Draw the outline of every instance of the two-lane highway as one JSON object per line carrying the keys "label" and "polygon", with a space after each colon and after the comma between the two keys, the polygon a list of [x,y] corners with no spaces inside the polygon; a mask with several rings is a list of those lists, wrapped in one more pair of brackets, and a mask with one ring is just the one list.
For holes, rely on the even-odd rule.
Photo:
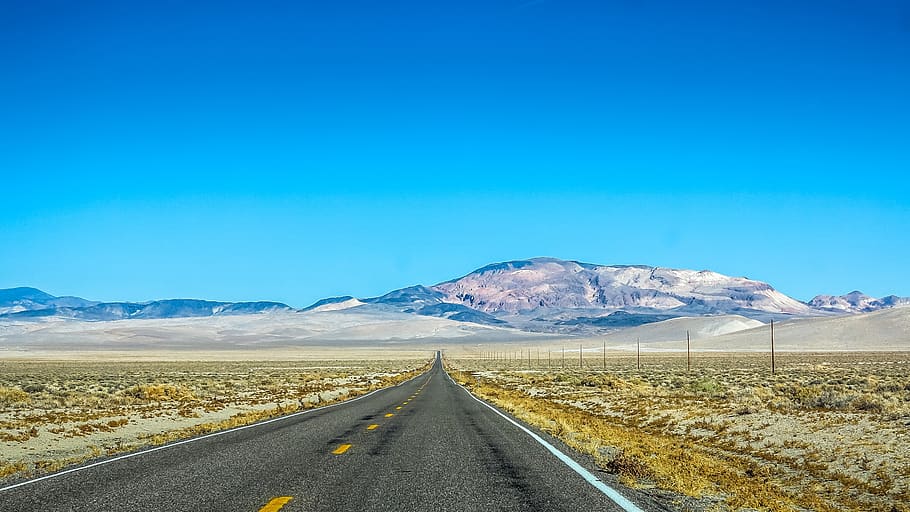
{"label": "two-lane highway", "polygon": [[113,460],[83,469],[0,490],[0,511],[167,511],[180,510],[255,511],[438,510],[625,510],[588,479],[575,469],[507,418],[470,395],[447,376],[438,357],[430,371],[410,381],[349,402]]}

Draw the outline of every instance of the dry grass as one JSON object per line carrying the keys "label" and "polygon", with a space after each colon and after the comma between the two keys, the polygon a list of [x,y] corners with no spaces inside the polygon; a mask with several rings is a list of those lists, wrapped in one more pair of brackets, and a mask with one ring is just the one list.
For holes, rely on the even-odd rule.
{"label": "dry grass", "polygon": [[797,510],[804,509],[824,511],[857,510],[910,511],[910,355],[899,353],[867,354],[789,354],[781,358],[778,374],[771,376],[765,357],[750,355],[700,355],[688,372],[684,356],[649,356],[640,371],[635,368],[635,358],[610,357],[604,370],[602,360],[586,359],[584,367],[545,369],[526,362],[503,368],[503,362],[459,358],[448,363],[460,371],[454,375],[474,392],[592,456],[602,468],[639,487],[656,487],[691,496],[705,497],[722,509]]}
{"label": "dry grass", "polygon": [[427,367],[425,361],[406,360],[402,361],[188,362],[101,362],[97,363],[0,361],[0,479],[15,479],[39,475],[93,458],[208,433],[346,399],[411,378]]}

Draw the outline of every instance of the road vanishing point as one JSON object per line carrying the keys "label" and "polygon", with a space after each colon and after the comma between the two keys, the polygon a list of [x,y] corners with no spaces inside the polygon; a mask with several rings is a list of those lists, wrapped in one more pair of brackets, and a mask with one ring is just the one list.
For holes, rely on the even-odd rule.
{"label": "road vanishing point", "polygon": [[536,511],[652,511],[664,508],[629,489],[618,490],[599,480],[604,475],[548,435],[536,432],[471,395],[448,376],[438,353],[431,370],[411,380],[352,400],[122,456],[105,459],[62,472],[0,488],[0,511],[232,511],[255,512],[332,511]]}

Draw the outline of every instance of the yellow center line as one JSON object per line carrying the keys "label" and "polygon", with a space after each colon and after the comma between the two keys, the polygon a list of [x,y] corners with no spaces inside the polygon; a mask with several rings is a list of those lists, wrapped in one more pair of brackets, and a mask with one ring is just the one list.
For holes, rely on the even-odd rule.
{"label": "yellow center line", "polygon": [[396,410],[401,410],[402,408],[402,406],[398,406],[397,408],[396,406]]}
{"label": "yellow center line", "polygon": [[345,453],[346,451],[352,447],[352,445],[350,444],[341,444],[332,452],[333,454],[338,455]]}
{"label": "yellow center line", "polygon": [[367,430],[374,430],[380,426],[377,424],[372,424],[367,427]]}
{"label": "yellow center line", "polygon": [[277,497],[268,502],[265,506],[261,508],[259,512],[275,512],[279,511],[282,507],[292,500],[292,497]]}
{"label": "yellow center line", "polygon": [[386,419],[387,418],[392,417],[395,415],[392,413],[389,413],[385,414]]}
{"label": "yellow center line", "polygon": [[410,401],[406,401],[401,405],[407,405],[409,402]]}

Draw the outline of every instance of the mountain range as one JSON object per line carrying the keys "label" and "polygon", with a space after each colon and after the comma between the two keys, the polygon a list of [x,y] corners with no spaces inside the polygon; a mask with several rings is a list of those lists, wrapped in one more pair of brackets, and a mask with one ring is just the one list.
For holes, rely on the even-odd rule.
{"label": "mountain range", "polygon": [[247,314],[294,310],[285,304],[274,302],[223,302],[189,299],[169,299],[141,303],[123,302],[101,302],[91,301],[77,297],[56,297],[34,288],[22,287],[0,290],[0,319],[35,319],[52,317],[94,321],[196,317],[236,314]]}
{"label": "mountain range", "polygon": [[776,290],[770,284],[742,277],[733,277],[706,270],[701,271],[634,265],[600,265],[549,258],[536,258],[487,265],[459,278],[430,286],[417,285],[395,290],[381,296],[369,298],[346,296],[323,299],[299,311],[279,302],[222,302],[192,299],[173,299],[144,302],[97,302],[75,297],[57,297],[33,288],[15,288],[0,290],[0,321],[58,318],[92,321],[135,319],[198,317],[268,313],[318,314],[325,311],[378,312],[401,313],[444,318],[454,321],[513,328],[534,332],[589,333],[609,331],[682,317],[736,315],[754,320],[801,318],[871,312],[910,304],[910,298],[891,296],[876,299],[856,291],[842,296],[819,295],[808,302],[798,301]]}

